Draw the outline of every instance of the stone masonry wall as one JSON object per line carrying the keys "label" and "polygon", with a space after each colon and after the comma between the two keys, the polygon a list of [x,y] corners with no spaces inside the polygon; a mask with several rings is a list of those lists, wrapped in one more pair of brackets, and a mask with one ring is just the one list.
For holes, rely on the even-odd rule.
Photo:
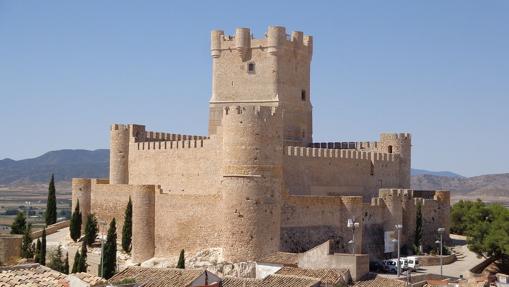
{"label": "stone masonry wall", "polygon": [[221,216],[221,211],[219,207],[219,203],[222,198],[218,195],[176,195],[158,192],[155,198],[155,256],[160,257],[177,256],[182,248],[189,254],[193,254],[199,251],[207,248],[222,247],[222,239],[231,235],[222,231],[223,220]]}
{"label": "stone masonry wall", "polygon": [[369,202],[371,198],[377,196],[379,188],[394,187],[399,184],[399,167],[398,156],[394,154],[389,154],[332,149],[318,148],[289,147],[285,149],[284,166],[284,179],[291,195],[315,195],[362,196],[365,202]]}
{"label": "stone masonry wall", "polygon": [[219,167],[221,162],[221,146],[219,142],[221,138],[215,137],[211,139],[201,140],[161,141],[155,142],[139,142],[130,144],[129,165],[129,180],[130,184],[151,184],[160,185],[164,192],[179,194],[214,194],[218,192],[218,187],[220,183]]}

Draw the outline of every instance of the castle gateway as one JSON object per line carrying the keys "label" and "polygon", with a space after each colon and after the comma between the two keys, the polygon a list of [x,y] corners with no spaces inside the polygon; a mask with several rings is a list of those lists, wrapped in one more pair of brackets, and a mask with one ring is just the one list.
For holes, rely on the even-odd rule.
{"label": "castle gateway", "polygon": [[306,250],[331,239],[337,252],[348,252],[353,247],[348,244],[352,234],[346,223],[349,218],[361,223],[356,232],[355,249],[374,257],[384,256],[384,235],[394,230],[395,224],[403,224],[401,244],[411,246],[415,231],[416,206],[421,203],[423,212],[424,245],[432,245],[435,239],[433,235],[438,227],[448,227],[450,193],[443,191],[410,191],[411,135],[406,133],[382,133],[378,142],[312,142],[312,94],[310,88],[310,66],[313,48],[313,38],[298,31],[287,35],[284,27],[269,27],[265,38],[255,39],[247,28],[239,28],[233,37],[217,30],[211,32],[211,49],[213,77],[209,121],[209,134],[203,136],[147,131],[144,126],[115,124],[111,127],[110,150],[110,179],[72,179],[73,206],[79,201],[83,216],[93,212],[100,220],[109,221],[115,217],[121,228],[125,208],[130,196],[133,202],[133,261],[140,262],[156,257],[175,256],[182,248],[191,253],[210,248],[222,248],[224,259],[233,262],[255,260],[277,251],[300,252]]}

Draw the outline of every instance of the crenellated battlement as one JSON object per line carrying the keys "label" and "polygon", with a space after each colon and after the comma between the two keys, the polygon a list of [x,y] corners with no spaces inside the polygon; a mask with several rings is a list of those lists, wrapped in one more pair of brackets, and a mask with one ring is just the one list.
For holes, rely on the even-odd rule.
{"label": "crenellated battlement", "polygon": [[380,139],[383,140],[393,140],[397,139],[402,140],[411,140],[411,134],[409,133],[381,133],[380,135]]}
{"label": "crenellated battlement", "polygon": [[409,189],[380,189],[379,192],[379,196],[380,198],[399,197],[407,197],[411,198],[415,195],[414,194],[413,190]]}
{"label": "crenellated battlement", "polygon": [[297,52],[300,51],[311,56],[312,52],[313,41],[312,36],[305,35],[300,31],[294,31],[290,34],[287,34],[285,27],[275,26],[269,26],[264,38],[254,38],[249,28],[237,28],[235,34],[236,35],[225,35],[224,30],[213,30],[211,33],[211,56],[214,58],[220,58],[222,51],[237,51],[240,57],[244,59],[247,58],[251,49],[259,49],[274,55],[278,53],[280,50],[290,48]]}
{"label": "crenellated battlement", "polygon": [[131,125],[113,125],[116,126],[120,126],[124,129],[129,129],[130,134],[129,134],[131,142],[144,142],[177,141],[204,140],[209,138],[208,136],[190,135],[170,133],[163,132],[149,131],[145,131],[145,126],[141,125],[129,124]]}
{"label": "crenellated battlement", "polygon": [[139,142],[135,143],[137,150],[162,150],[181,149],[204,148],[204,142],[208,140],[203,138],[191,138],[189,139],[183,138],[179,139],[166,141],[147,141]]}
{"label": "crenellated battlement", "polygon": [[251,117],[254,115],[261,119],[267,119],[276,117],[280,119],[280,114],[277,107],[269,106],[262,106],[256,105],[254,106],[228,106],[223,109],[223,118],[226,117],[232,118],[237,117],[241,118],[244,117]]}
{"label": "crenellated battlement", "polygon": [[129,125],[119,124],[112,124],[110,130],[113,131],[123,130],[127,130],[129,129]]}
{"label": "crenellated battlement", "polygon": [[380,143],[376,141],[366,141],[364,142],[318,142],[312,143],[308,146],[310,147],[317,148],[338,149],[355,149],[359,150],[366,149],[376,149]]}
{"label": "crenellated battlement", "polygon": [[372,152],[361,151],[349,149],[342,149],[316,148],[293,146],[289,146],[285,148],[284,152],[286,156],[306,157],[327,158],[350,159],[362,160],[381,161],[393,162],[399,160],[399,155],[386,153]]}

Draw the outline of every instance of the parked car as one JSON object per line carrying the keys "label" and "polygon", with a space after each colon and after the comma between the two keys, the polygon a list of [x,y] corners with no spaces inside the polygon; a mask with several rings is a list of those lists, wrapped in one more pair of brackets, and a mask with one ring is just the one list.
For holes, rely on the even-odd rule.
{"label": "parked car", "polygon": [[[391,259],[383,260],[382,263],[384,271],[388,272],[389,273],[397,273],[397,268],[398,268],[397,264],[398,260],[397,258],[395,259]],[[401,271],[403,271],[409,268],[409,267],[414,269],[416,269],[410,266],[409,265],[409,260],[406,258],[400,258],[400,267]],[[414,266],[416,260],[412,258],[412,266]]]}

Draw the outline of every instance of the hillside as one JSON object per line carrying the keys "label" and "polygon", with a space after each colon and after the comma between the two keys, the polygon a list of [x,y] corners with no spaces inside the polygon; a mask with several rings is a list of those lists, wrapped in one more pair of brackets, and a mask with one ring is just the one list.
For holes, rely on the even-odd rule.
{"label": "hillside", "polygon": [[94,151],[84,150],[61,150],[48,152],[36,158],[20,160],[16,161],[11,159],[6,159],[0,160],[0,185],[21,185],[39,183],[47,183],[51,174],[54,173],[56,181],[68,181],[75,177],[87,177],[100,178],[108,176],[109,154],[109,150],[105,149],[99,149]]}
{"label": "hillside", "polygon": [[472,197],[484,199],[500,197],[504,197],[509,198],[509,173],[499,174],[485,175],[466,178],[436,176],[430,175],[424,175],[412,176],[412,189],[442,189],[451,190],[455,196]]}

